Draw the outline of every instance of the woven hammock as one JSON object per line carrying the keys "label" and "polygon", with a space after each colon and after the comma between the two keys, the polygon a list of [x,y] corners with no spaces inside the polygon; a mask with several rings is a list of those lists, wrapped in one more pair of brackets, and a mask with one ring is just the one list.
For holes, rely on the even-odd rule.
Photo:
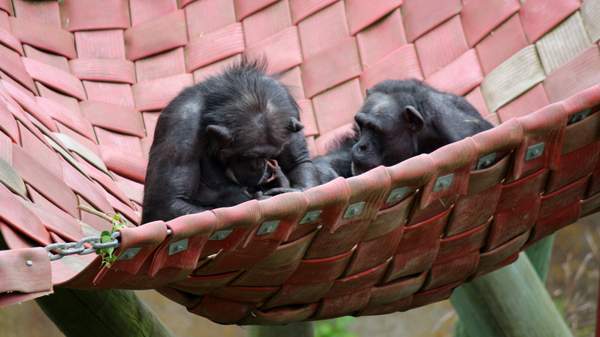
{"label": "woven hammock", "polygon": [[[0,232],[9,249],[0,252],[0,304],[4,305],[48,294],[53,287],[155,289],[194,312],[220,323],[269,324],[352,315],[373,315],[405,310],[447,298],[462,283],[513,262],[524,247],[600,208],[600,0],[479,0],[346,0],[250,0],[85,0],[35,2],[0,0]],[[180,90],[240,59],[243,53],[251,57],[267,56],[270,73],[280,72],[299,102],[307,139],[313,154],[322,153],[327,144],[349,126],[362,101],[365,89],[386,78],[419,78],[437,88],[465,96],[496,128],[388,168],[380,167],[362,175],[299,192],[139,226],[147,154],[159,112]],[[119,212],[133,224],[121,231],[119,258],[110,268],[102,268],[98,255],[72,255],[50,262],[44,245],[74,241],[112,228],[103,218],[80,209],[82,205],[110,215]]]}

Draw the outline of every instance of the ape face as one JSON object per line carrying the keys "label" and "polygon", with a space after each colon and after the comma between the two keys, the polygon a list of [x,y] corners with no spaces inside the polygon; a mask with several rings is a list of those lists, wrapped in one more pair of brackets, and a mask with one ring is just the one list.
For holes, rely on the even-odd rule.
{"label": "ape face", "polygon": [[294,116],[298,114],[297,105],[283,86],[271,78],[260,74],[255,76],[243,78],[246,82],[226,89],[229,95],[225,96],[221,95],[219,102],[206,102],[214,107],[211,115],[218,117],[214,121],[210,120],[206,130],[211,152],[221,163],[225,169],[225,175],[234,182],[247,187],[258,187],[274,174],[267,162],[278,157],[290,139],[292,134],[302,130],[302,125]]}
{"label": "ape face", "polygon": [[381,165],[390,166],[417,155],[416,140],[416,135],[423,127],[424,121],[422,116],[416,107],[417,103],[411,95],[400,93],[394,95],[373,91],[368,96],[361,109],[355,117],[358,139],[352,150],[352,168],[353,174],[359,174]]}

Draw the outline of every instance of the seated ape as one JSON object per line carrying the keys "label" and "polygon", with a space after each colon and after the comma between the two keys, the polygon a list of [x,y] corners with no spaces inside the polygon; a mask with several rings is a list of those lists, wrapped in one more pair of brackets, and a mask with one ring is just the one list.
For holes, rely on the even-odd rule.
{"label": "seated ape", "polygon": [[243,61],[220,74],[184,90],[168,104],[159,117],[150,153],[145,185],[142,221],[167,220],[186,214],[198,212],[213,208],[232,206],[254,198],[313,186],[318,183],[318,177],[314,166],[310,159],[299,119],[298,106],[285,87],[276,80],[264,73],[264,65]]}
{"label": "seated ape", "polygon": [[443,146],[493,127],[488,121],[482,118],[475,108],[462,97],[438,91],[417,80],[387,80],[379,83],[367,91],[367,97],[362,107],[355,117],[354,133],[340,140],[339,144],[326,155],[315,158],[314,162],[319,172],[322,184],[339,176],[346,177],[359,174],[381,165],[391,166],[416,155],[431,152]]}

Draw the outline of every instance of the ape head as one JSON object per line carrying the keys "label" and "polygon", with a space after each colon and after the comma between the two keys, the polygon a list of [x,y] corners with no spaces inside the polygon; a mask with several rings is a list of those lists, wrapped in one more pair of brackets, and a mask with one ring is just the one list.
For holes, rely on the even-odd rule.
{"label": "ape head", "polygon": [[298,106],[285,87],[272,77],[266,75],[264,63],[245,61],[228,69],[222,74],[205,81],[205,114],[202,119],[203,137],[208,154],[220,162],[225,169],[225,175],[236,183],[248,187],[255,187],[261,184],[271,176],[268,161],[277,157],[289,141],[292,134],[300,131],[303,127],[296,117],[298,113]]}
{"label": "ape head", "polygon": [[357,140],[352,149],[352,166],[353,174],[362,173],[380,165],[391,166],[417,155],[431,152],[441,147],[492,127],[467,100],[460,96],[439,91],[417,80],[387,80],[379,83],[368,91],[366,100],[356,117]]}
{"label": "ape head", "polygon": [[403,88],[391,88],[387,81],[381,83],[367,91],[367,97],[362,107],[355,117],[356,125],[357,141],[352,149],[352,166],[353,174],[360,174],[380,165],[391,166],[418,154],[416,135],[424,129],[425,121],[424,117],[420,110],[419,100],[411,90],[399,90]]}

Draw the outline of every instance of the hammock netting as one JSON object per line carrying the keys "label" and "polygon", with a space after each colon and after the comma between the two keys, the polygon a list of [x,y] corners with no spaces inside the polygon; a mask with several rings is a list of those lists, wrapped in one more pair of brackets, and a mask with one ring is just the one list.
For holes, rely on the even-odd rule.
{"label": "hammock netting", "polygon": [[[155,289],[192,311],[220,323],[273,324],[350,315],[373,315],[405,310],[447,298],[462,283],[513,262],[524,247],[600,208],[600,0],[443,0],[282,0],[108,0],[22,1],[0,0],[0,228],[9,250],[0,251],[0,304],[6,305],[48,294],[53,287]],[[436,88],[465,96],[496,128],[388,168],[380,167],[358,177],[337,180],[314,189],[139,226],[147,154],[160,110],[182,89],[241,59],[242,54],[269,59],[269,73],[280,73],[301,106],[301,117],[312,154],[323,153],[330,141],[347,130],[362,101],[365,89],[384,79],[420,78]],[[110,268],[102,268],[98,255],[73,255],[51,262],[43,246],[58,242],[70,242],[111,229],[110,222],[80,209],[83,205],[107,214],[121,213],[133,224],[121,231],[120,259]]]}

